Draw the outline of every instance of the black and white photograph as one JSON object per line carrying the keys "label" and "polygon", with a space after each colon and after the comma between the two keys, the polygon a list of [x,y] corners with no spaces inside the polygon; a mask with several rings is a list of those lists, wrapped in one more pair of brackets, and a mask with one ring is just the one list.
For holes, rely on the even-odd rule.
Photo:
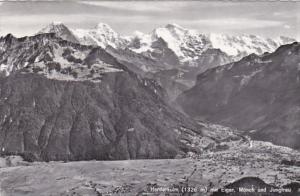
{"label": "black and white photograph", "polygon": [[0,0],[0,196],[193,196],[300,196],[300,0],[212,0],[160,0]]}

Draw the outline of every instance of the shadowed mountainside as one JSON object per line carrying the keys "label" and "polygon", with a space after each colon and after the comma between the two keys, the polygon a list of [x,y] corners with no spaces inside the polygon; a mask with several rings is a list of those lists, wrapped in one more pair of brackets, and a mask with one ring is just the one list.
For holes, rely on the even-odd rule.
{"label": "shadowed mountainside", "polygon": [[292,44],[282,46],[273,53],[267,54],[260,56],[253,54],[244,58],[240,61],[211,69],[202,74],[198,75],[197,83],[194,87],[186,91],[177,98],[177,102],[181,105],[184,111],[191,116],[197,119],[207,120],[216,123],[237,128],[244,131],[255,139],[269,141],[279,145],[287,146],[300,149],[300,121],[298,120],[300,116],[300,102],[299,98],[300,90],[300,44],[296,42]]}

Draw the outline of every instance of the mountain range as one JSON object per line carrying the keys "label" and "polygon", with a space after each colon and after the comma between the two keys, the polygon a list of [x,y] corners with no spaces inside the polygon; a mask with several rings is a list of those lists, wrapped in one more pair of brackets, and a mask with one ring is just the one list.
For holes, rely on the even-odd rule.
{"label": "mountain range", "polygon": [[111,46],[115,48],[129,48],[138,53],[146,53],[156,51],[155,43],[162,41],[166,43],[165,47],[171,50],[175,53],[181,63],[189,62],[191,66],[195,66],[196,60],[200,57],[202,53],[208,49],[219,49],[227,55],[236,60],[253,53],[260,55],[266,52],[273,52],[281,45],[287,44],[296,41],[295,39],[282,36],[272,39],[254,35],[232,35],[211,33],[209,34],[200,33],[199,31],[187,29],[175,24],[168,24],[163,27],[158,27],[151,32],[146,34],[138,31],[134,32],[134,35],[128,36],[123,36],[114,31],[108,24],[100,23],[91,29],[70,29],[60,22],[53,22],[42,29],[39,33],[55,33],[64,39],[74,42],[79,42],[86,45],[98,45],[104,48],[108,46]]}
{"label": "mountain range", "polygon": [[[169,50],[176,55],[179,62],[173,61],[172,63],[175,67],[177,62],[181,65],[187,64],[192,67],[198,65],[202,58],[208,55],[203,53],[209,49],[219,49],[230,58],[231,61],[238,60],[247,55],[254,53],[259,55],[265,52],[274,52],[279,46],[297,41],[292,38],[282,36],[273,39],[262,37],[255,35],[233,35],[210,33],[212,34],[205,34],[198,31],[184,28],[176,24],[168,24],[163,27],[158,27],[151,32],[146,34],[138,31],[134,32],[134,35],[128,36],[121,35],[114,31],[108,24],[100,23],[92,29],[70,29],[60,22],[53,22],[41,30],[39,33],[55,33],[64,39],[73,42],[78,42],[85,45],[97,45],[105,48],[109,46],[116,48],[128,48],[134,52],[155,58],[158,53],[164,53],[164,50]],[[219,64],[225,64],[228,60],[220,61]]]}
{"label": "mountain range", "polygon": [[[186,156],[190,153],[196,153],[215,147],[219,142],[217,128],[204,125],[210,122],[236,128],[256,139],[266,140],[274,143],[299,149],[298,101],[297,97],[299,86],[299,43],[287,44],[295,40],[284,37],[273,39],[250,35],[233,36],[217,34],[204,34],[172,24],[155,29],[149,35],[138,32],[134,35],[125,37],[112,30],[108,25],[100,23],[93,29],[70,29],[57,21],[45,27],[35,35],[17,38],[10,34],[0,38],[0,142],[1,154],[20,154],[28,160],[84,160],[97,159],[104,160],[148,158],[170,158]],[[240,132],[234,137],[239,137]]]}
{"label": "mountain range", "polygon": [[111,54],[125,63],[134,64],[143,72],[153,73],[152,77],[160,83],[167,90],[170,97],[175,97],[195,84],[197,75],[211,68],[239,60],[244,57],[253,53],[260,55],[266,52],[272,52],[282,45],[295,42],[295,39],[282,36],[273,39],[252,35],[231,35],[211,33],[212,34],[205,34],[198,31],[184,28],[176,24],[168,24],[163,27],[159,27],[147,34],[137,31],[132,36],[123,36],[116,32],[108,24],[100,23],[91,29],[70,29],[62,23],[54,22],[45,27],[41,32],[46,33],[55,33],[64,39],[85,45],[96,45],[105,48],[110,48]]}

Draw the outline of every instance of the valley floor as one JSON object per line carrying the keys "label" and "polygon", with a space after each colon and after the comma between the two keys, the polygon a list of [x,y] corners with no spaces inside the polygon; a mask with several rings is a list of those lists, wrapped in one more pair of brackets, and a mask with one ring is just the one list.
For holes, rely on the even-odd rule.
{"label": "valley floor", "polygon": [[[220,188],[227,184],[246,176],[254,176],[258,177],[269,184],[280,186],[292,182],[300,182],[300,152],[284,147],[275,146],[268,142],[252,141],[251,143],[240,140],[241,141],[227,142],[228,149],[212,152],[206,152],[200,155],[194,155],[189,158],[168,160],[135,160],[113,161],[91,161],[71,162],[27,163],[17,164],[13,166],[0,168],[0,196],[11,196],[30,195],[30,196],[83,195],[165,195],[165,192],[153,192],[168,188],[174,188],[183,186],[196,187],[198,192],[202,188]],[[210,195],[210,193],[204,193],[200,195]]]}

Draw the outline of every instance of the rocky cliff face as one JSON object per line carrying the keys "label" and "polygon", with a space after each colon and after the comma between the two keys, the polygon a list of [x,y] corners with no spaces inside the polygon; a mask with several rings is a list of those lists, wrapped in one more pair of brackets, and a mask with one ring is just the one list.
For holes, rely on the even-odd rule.
{"label": "rocky cliff face", "polygon": [[197,84],[191,89],[183,93],[177,100],[182,106],[184,111],[195,118],[204,119],[226,125],[235,127],[245,131],[255,139],[271,141],[276,144],[287,146],[299,149],[300,132],[299,115],[299,85],[300,45],[296,42],[292,44],[282,46],[273,53],[259,56],[253,54],[244,58],[240,61],[220,67],[213,68],[198,76]]}
{"label": "rocky cliff face", "polygon": [[1,154],[22,154],[26,159],[37,160],[82,160],[97,159],[102,160],[148,158],[173,158],[178,155],[183,155],[187,152],[201,150],[201,140],[205,138],[201,131],[202,127],[177,112],[166,104],[163,98],[164,91],[154,80],[141,78],[104,50],[98,47],[84,46],[66,41],[51,34],[41,34],[36,36],[17,39],[10,35],[0,39],[0,62],[3,73],[0,79],[0,144]]}

